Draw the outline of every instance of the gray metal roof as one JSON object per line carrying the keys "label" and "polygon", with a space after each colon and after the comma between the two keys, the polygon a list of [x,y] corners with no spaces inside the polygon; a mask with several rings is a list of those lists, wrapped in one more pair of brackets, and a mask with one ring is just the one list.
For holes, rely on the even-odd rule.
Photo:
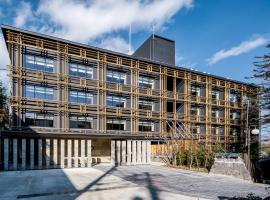
{"label": "gray metal roof", "polygon": [[[148,62],[154,64],[165,66],[169,68],[178,69],[184,71],[191,72],[195,74],[202,75],[215,78],[226,81],[234,82],[235,83],[247,85],[255,87],[259,87],[259,86],[253,83],[248,83],[240,81],[225,78],[225,77],[214,75],[193,70],[184,67],[176,66],[171,66],[164,63],[159,62],[137,57],[135,56],[122,53],[109,50],[97,47],[76,42],[48,35],[31,31],[26,30],[19,28],[14,27],[7,25],[2,24],[1,27],[5,40],[7,39],[6,36],[6,31],[10,30],[23,33],[29,35],[36,36],[36,37],[48,39],[61,42],[78,46],[90,49],[93,49],[102,52],[109,53],[114,55],[143,61]],[[162,36],[157,36],[160,37]]]}

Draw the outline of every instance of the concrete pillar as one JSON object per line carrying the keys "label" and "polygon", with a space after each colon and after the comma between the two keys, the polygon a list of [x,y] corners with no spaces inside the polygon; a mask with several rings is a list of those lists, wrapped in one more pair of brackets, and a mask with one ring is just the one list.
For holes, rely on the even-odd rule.
{"label": "concrete pillar", "polygon": [[144,139],[142,142],[142,164],[146,164],[146,142]]}
{"label": "concrete pillar", "polygon": [[121,143],[121,165],[125,165],[126,163],[126,140],[122,140]]}
{"label": "concrete pillar", "polygon": [[8,170],[9,166],[9,139],[4,139],[4,170]]}
{"label": "concrete pillar", "polygon": [[65,140],[61,139],[60,144],[60,168],[64,168],[65,166],[64,159],[65,161]]}
{"label": "concrete pillar", "polygon": [[132,140],[132,165],[136,165],[137,161],[136,162],[137,158],[137,141],[136,140]]}
{"label": "concrete pillar", "polygon": [[81,140],[81,167],[85,167],[85,140]]}
{"label": "concrete pillar", "polygon": [[115,155],[116,157],[115,152],[115,140],[111,140],[111,163],[114,164],[115,164],[116,161],[115,158],[116,160]]}
{"label": "concrete pillar", "polygon": [[58,166],[57,158],[58,152],[58,143],[57,139],[53,139],[53,158],[54,168],[57,168]]}
{"label": "concrete pillar", "polygon": [[38,169],[42,169],[42,158],[43,160],[42,153],[42,139],[39,139],[38,142]]}
{"label": "concrete pillar", "polygon": [[147,150],[146,163],[150,164],[151,162],[151,141],[147,141]]}
{"label": "concrete pillar", "polygon": [[34,169],[34,139],[30,139],[30,169]]}
{"label": "concrete pillar", "polygon": [[125,164],[130,165],[131,163],[131,140],[127,140],[127,163]]}
{"label": "concrete pillar", "polygon": [[78,140],[74,140],[74,167],[77,168],[78,168]]}
{"label": "concrete pillar", "polygon": [[45,147],[46,153],[46,160],[45,158],[46,162],[46,168],[50,168],[50,139],[46,139],[46,149]]}
{"label": "concrete pillar", "polygon": [[142,142],[143,141],[137,140],[137,164],[141,164],[142,160],[142,156],[141,154],[142,150],[141,152],[142,144],[141,146]]}
{"label": "concrete pillar", "polygon": [[24,170],[26,169],[26,139],[22,139],[22,150],[21,148],[22,156],[22,162],[21,169]]}
{"label": "concrete pillar", "polygon": [[71,148],[72,144],[71,146],[71,140],[68,140],[67,143],[67,157],[68,161],[67,164],[68,162],[67,168],[71,168]]}
{"label": "concrete pillar", "polygon": [[121,153],[120,155],[121,151],[121,142],[122,141],[118,140],[116,142],[116,164],[120,165],[121,163]]}
{"label": "concrete pillar", "polygon": [[92,150],[91,145],[91,140],[87,140],[87,164],[88,162],[87,167],[91,167],[92,160],[91,151]]}
{"label": "concrete pillar", "polygon": [[18,140],[17,139],[13,139],[13,170],[17,170],[18,168]]}

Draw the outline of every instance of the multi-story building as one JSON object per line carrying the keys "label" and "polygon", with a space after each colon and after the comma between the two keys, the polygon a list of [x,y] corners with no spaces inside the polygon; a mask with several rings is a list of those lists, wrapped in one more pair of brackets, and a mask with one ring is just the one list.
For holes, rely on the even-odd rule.
{"label": "multi-story building", "polygon": [[156,144],[164,142],[164,138],[168,139],[168,133],[180,131],[178,139],[189,140],[185,135],[191,135],[209,148],[214,144],[219,144],[228,151],[235,144],[242,143],[245,137],[245,104],[244,99],[255,95],[258,88],[252,85],[176,66],[174,60],[174,41],[155,35],[151,36],[133,55],[123,54],[50,36],[3,25],[2,29],[10,58],[9,72],[10,80],[10,97],[9,101],[10,121],[9,130],[1,132],[1,157],[3,169],[24,169],[62,167],[82,167],[101,162],[111,162],[121,164],[141,164],[149,163],[151,158],[151,148],[155,154]]}

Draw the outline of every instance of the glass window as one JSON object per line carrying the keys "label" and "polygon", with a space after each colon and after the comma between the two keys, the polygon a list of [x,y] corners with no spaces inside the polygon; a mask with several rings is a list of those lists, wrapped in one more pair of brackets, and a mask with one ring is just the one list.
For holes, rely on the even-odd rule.
{"label": "glass window", "polygon": [[150,77],[144,76],[139,76],[139,86],[141,87],[152,88],[153,90],[154,83],[154,79]]}
{"label": "glass window", "polygon": [[24,67],[27,68],[38,70],[50,72],[54,72],[54,60],[50,58],[44,57],[33,55],[25,55],[25,60]]}
{"label": "glass window", "polygon": [[144,110],[151,110],[152,112],[153,108],[153,102],[144,100],[139,100],[139,109]]}
{"label": "glass window", "polygon": [[107,119],[107,130],[125,130],[126,128],[126,122],[125,120],[113,119]]}
{"label": "glass window", "polygon": [[200,87],[196,86],[192,85],[194,86],[191,86],[191,94],[194,96],[200,96]]}
{"label": "glass window", "polygon": [[83,116],[70,116],[69,119],[69,128],[87,129],[92,129],[93,127],[93,119],[89,117]]}
{"label": "glass window", "polygon": [[31,98],[45,99],[52,100],[54,99],[54,92],[53,88],[37,86],[35,85],[26,85],[25,88],[25,95],[23,96]]}
{"label": "glass window", "polygon": [[154,126],[153,122],[145,121],[139,121],[139,131],[146,132],[150,132],[154,131]]}
{"label": "glass window", "polygon": [[219,91],[213,90],[212,91],[212,99],[218,100],[219,98]]}
{"label": "glass window", "polygon": [[52,114],[32,112],[26,112],[25,115],[25,124],[26,126],[30,126],[47,127],[53,127],[53,125],[54,115]]}
{"label": "glass window", "polygon": [[107,96],[106,99],[106,104],[107,106],[118,107],[127,107],[125,106],[126,104],[126,99],[122,97],[116,96]]}
{"label": "glass window", "polygon": [[93,78],[93,69],[94,63],[91,68],[91,66],[87,66],[73,63],[70,63],[69,66],[69,75],[74,76],[89,78]]}
{"label": "glass window", "polygon": [[126,84],[126,74],[122,72],[116,71],[112,71],[108,70],[106,76],[106,78],[108,82],[112,82],[122,84]]}
{"label": "glass window", "polygon": [[219,117],[219,111],[217,110],[213,110],[211,111],[212,113],[212,117],[215,117],[213,118]]}
{"label": "glass window", "polygon": [[200,134],[201,133],[201,129],[200,126],[192,126],[192,134]]}
{"label": "glass window", "polygon": [[79,91],[70,90],[69,93],[69,102],[73,102],[87,104],[93,104],[93,95],[91,93]]}
{"label": "glass window", "polygon": [[191,110],[191,115],[196,115],[194,116],[200,115],[200,108],[198,107],[193,107],[192,105]]}

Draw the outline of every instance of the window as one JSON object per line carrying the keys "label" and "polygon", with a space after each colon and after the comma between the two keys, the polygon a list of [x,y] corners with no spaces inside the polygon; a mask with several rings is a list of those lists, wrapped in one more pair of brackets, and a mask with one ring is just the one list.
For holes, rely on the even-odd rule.
{"label": "window", "polygon": [[79,116],[73,115],[75,116],[70,116],[69,119],[69,128],[87,129],[92,129],[93,127],[93,119],[89,117],[83,116]]}
{"label": "window", "polygon": [[194,86],[191,86],[191,95],[196,96],[200,96],[200,87],[196,86],[192,85]]}
{"label": "window", "polygon": [[54,61],[53,59],[39,56],[29,55],[25,55],[25,62],[24,67],[27,68],[38,70],[50,72],[54,72]]}
{"label": "window", "polygon": [[33,98],[44,99],[53,100],[54,98],[54,92],[53,88],[44,87],[33,85],[26,85],[25,88],[25,97]]}
{"label": "window", "polygon": [[211,127],[212,131],[212,134],[214,134],[218,135],[219,133],[219,127],[215,126],[213,126]]}
{"label": "window", "polygon": [[124,84],[126,84],[126,74],[122,72],[114,71],[109,71],[108,69],[106,76],[107,81],[110,82]]}
{"label": "window", "polygon": [[236,111],[231,111],[230,114],[230,119],[235,120],[235,119],[239,119],[240,117],[240,113]]}
{"label": "window", "polygon": [[69,75],[74,76],[89,78],[93,78],[93,67],[89,66],[82,65],[73,63],[69,63]]}
{"label": "window", "polygon": [[139,109],[144,110],[148,110],[152,111],[153,109],[153,102],[144,100],[139,100]]}
{"label": "window", "polygon": [[27,126],[31,126],[48,127],[53,127],[54,114],[48,114],[32,112],[26,112],[25,115],[25,125]]}
{"label": "window", "polygon": [[238,129],[236,128],[231,128],[230,131],[230,135],[236,136],[241,134],[240,133]]}
{"label": "window", "polygon": [[93,96],[92,94],[87,92],[77,91],[70,90],[69,93],[69,102],[73,102],[87,104],[93,104]]}
{"label": "window", "polygon": [[200,108],[198,107],[191,107],[191,115],[196,115],[194,116],[200,115]]}
{"label": "window", "polygon": [[212,91],[212,99],[218,100],[219,98],[219,91],[213,90]]}
{"label": "window", "polygon": [[154,127],[153,122],[145,121],[139,121],[139,131],[146,132],[150,132],[154,131]]}
{"label": "window", "polygon": [[122,97],[114,96],[107,96],[106,99],[106,104],[107,106],[118,107],[126,107],[126,99]]}
{"label": "window", "polygon": [[153,90],[154,83],[154,79],[149,77],[143,76],[139,76],[139,86],[141,87],[152,88]]}
{"label": "window", "polygon": [[219,111],[217,110],[213,110],[211,111],[212,113],[212,117],[215,117],[213,118],[219,117]]}
{"label": "window", "polygon": [[200,134],[201,132],[200,126],[192,126],[192,134]]}
{"label": "window", "polygon": [[107,130],[125,130],[126,128],[126,122],[125,120],[113,119],[107,119]]}

